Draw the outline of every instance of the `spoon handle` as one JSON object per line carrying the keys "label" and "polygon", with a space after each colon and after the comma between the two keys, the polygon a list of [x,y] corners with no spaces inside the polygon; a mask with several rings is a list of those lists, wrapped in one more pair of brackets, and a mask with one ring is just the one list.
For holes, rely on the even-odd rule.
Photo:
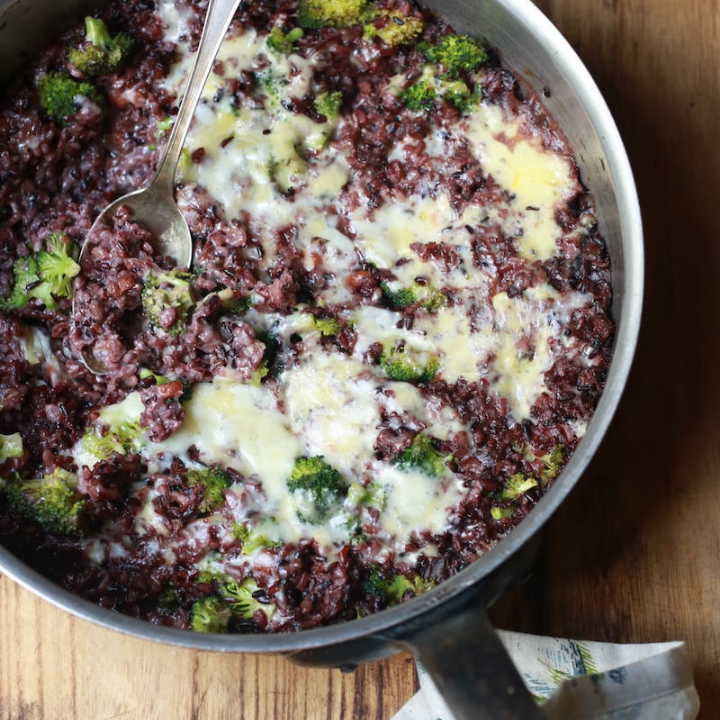
{"label": "spoon handle", "polygon": [[225,34],[241,0],[209,0],[204,26],[190,75],[180,107],[167,142],[159,160],[155,178],[152,184],[158,188],[172,193],[176,169],[184,143],[185,137]]}

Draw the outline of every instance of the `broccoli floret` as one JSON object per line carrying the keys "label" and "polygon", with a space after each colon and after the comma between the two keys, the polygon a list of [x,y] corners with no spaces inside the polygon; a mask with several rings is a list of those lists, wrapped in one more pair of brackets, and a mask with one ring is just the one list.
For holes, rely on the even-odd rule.
{"label": "broccoli floret", "polygon": [[72,279],[79,274],[81,268],[74,258],[74,247],[68,237],[58,233],[52,233],[47,237],[45,249],[39,252],[37,257],[38,273],[41,280],[49,285],[51,294],[58,299],[62,297],[69,298],[72,294]]}
{"label": "broccoli floret", "polygon": [[366,494],[363,502],[367,505],[376,507],[383,511],[386,503],[387,496],[385,487],[371,482],[366,488]]}
{"label": "broccoli floret", "polygon": [[440,94],[444,100],[462,111],[467,111],[478,101],[478,95],[472,92],[468,86],[461,80],[454,80],[444,76],[439,79]]}
{"label": "broccoli floret", "polygon": [[385,597],[389,603],[396,603],[402,600],[406,593],[413,591],[413,584],[408,578],[403,575],[394,575],[387,583],[385,590]]}
{"label": "broccoli floret", "polygon": [[338,335],[342,328],[340,322],[334,318],[324,318],[314,317],[313,319],[315,326],[322,336],[326,337]]}
{"label": "broccoli floret", "polygon": [[420,79],[403,91],[399,97],[408,109],[418,112],[425,112],[433,108],[437,100],[442,100],[463,111],[470,109],[478,100],[480,96],[470,90],[466,83],[447,74],[443,75],[437,75],[433,67],[428,65],[424,69]]}
{"label": "broccoli floret", "polygon": [[232,528],[232,535],[243,543],[242,550],[242,554],[251,554],[259,549],[277,547],[282,544],[280,541],[271,539],[259,532],[250,530],[246,525],[235,523]]}
{"label": "broccoli floret", "polygon": [[190,282],[190,273],[174,270],[170,272],[151,273],[144,278],[144,285],[142,293],[142,303],[147,318],[152,325],[160,328],[170,335],[175,336],[183,334],[186,328],[190,310],[194,304]]}
{"label": "broccoli floret", "polygon": [[109,48],[117,40],[117,36],[113,38],[103,20],[89,16],[85,16],[86,36],[86,40],[93,45],[105,49]]}
{"label": "broccoli floret", "polygon": [[179,608],[181,603],[181,597],[174,584],[170,580],[162,589],[157,598],[158,605],[163,609],[173,612]]}
{"label": "broccoli floret", "polygon": [[156,126],[156,136],[161,137],[171,130],[176,118],[169,115],[161,120],[157,121]]}
{"label": "broccoli floret", "polygon": [[[331,135],[331,133],[323,130],[318,130],[307,135],[304,139],[304,146],[307,151],[312,152],[319,152],[326,146]],[[323,127],[322,125],[318,125],[318,127]]]}
{"label": "broccoli floret", "polygon": [[533,488],[538,486],[538,481],[534,478],[530,476],[526,476],[521,473],[516,473],[509,477],[505,482],[500,497],[503,500],[515,500],[521,497],[527,492]]}
{"label": "broccoli floret", "polygon": [[402,345],[383,352],[379,362],[380,368],[389,379],[405,382],[429,382],[434,378],[440,368],[440,362],[438,356],[418,352],[406,346]]}
{"label": "broccoli floret", "polygon": [[321,93],[314,99],[313,106],[316,111],[329,119],[333,119],[339,114],[343,98],[341,90],[333,92],[325,92]]}
{"label": "broccoli floret", "polygon": [[22,309],[31,298],[39,298],[46,306],[50,302],[50,309],[54,309],[55,302],[46,283],[41,283],[38,272],[36,256],[20,257],[15,262],[13,266],[13,288],[10,295],[0,302],[0,308],[5,310]]}
{"label": "broccoli floret", "polygon": [[20,433],[14,433],[6,435],[0,434],[0,463],[10,459],[22,457],[24,453],[23,442]]}
{"label": "broccoli floret", "polygon": [[182,149],[177,168],[178,177],[186,181],[190,176],[193,169],[193,156],[192,151],[186,147]]}
{"label": "broccoli floret", "polygon": [[86,32],[85,44],[79,47],[72,48],[68,51],[67,60],[85,75],[94,76],[110,74],[118,71],[128,58],[133,48],[133,39],[128,35],[122,32],[112,37],[104,21],[89,16],[85,17]]}
{"label": "broccoli floret", "polygon": [[172,581],[168,581],[157,596],[157,603],[161,611],[165,611],[171,614],[176,612],[181,607],[182,601],[182,596]]}
{"label": "broccoli floret", "polygon": [[409,287],[398,287],[396,290],[391,283],[386,281],[381,281],[380,285],[383,295],[394,309],[401,310],[412,305],[417,304],[426,309],[433,312],[447,304],[447,296],[441,292],[434,289],[429,286],[416,283]]}
{"label": "broccoli floret", "polygon": [[520,503],[514,501],[519,501],[525,494],[540,484],[538,480],[531,476],[527,476],[521,473],[516,473],[511,476],[505,481],[501,490],[493,495],[502,504],[493,506],[490,511],[492,518],[497,521],[503,520],[512,516]]}
{"label": "broccoli floret", "polygon": [[195,602],[191,612],[191,628],[198,632],[226,633],[232,630],[234,623],[251,620],[258,609],[262,610],[269,618],[275,610],[275,605],[261,602],[254,596],[259,589],[254,579],[248,578],[239,583],[234,579],[221,573],[201,572],[195,578],[195,583],[208,583],[212,585],[214,594]]}
{"label": "broccoli floret", "polygon": [[223,313],[230,314],[241,314],[250,309],[253,305],[253,301],[252,297],[237,295],[230,289],[226,288],[218,292],[218,297],[222,303],[221,307]]}
{"label": "broccoli floret", "polygon": [[192,606],[190,626],[193,631],[205,633],[227,633],[232,616],[231,608],[220,598],[214,595],[197,600]]}
{"label": "broccoli floret", "polygon": [[441,477],[445,473],[448,456],[440,452],[436,447],[436,440],[427,434],[419,433],[413,440],[411,445],[395,457],[392,462],[403,470],[414,469],[433,477]]}
{"label": "broccoli floret", "polygon": [[165,376],[155,373],[148,368],[140,368],[139,375],[140,379],[144,379],[152,377],[155,381],[155,385],[161,385],[166,384],[172,380]]}
{"label": "broccoli floret", "polygon": [[72,294],[72,280],[80,271],[80,267],[73,258],[73,245],[65,236],[55,233],[48,235],[45,248],[35,255],[18,258],[13,267],[14,282],[11,295],[0,302],[2,309],[22,309],[32,297],[39,300],[49,309],[53,310],[57,308],[56,298],[70,298]]}
{"label": "broccoli floret", "polygon": [[509,507],[505,507],[493,506],[490,511],[492,518],[497,521],[505,519],[512,516],[516,509],[516,505],[510,505]]}
{"label": "broccoli floret", "polygon": [[417,302],[417,295],[414,288],[405,287],[401,287],[396,290],[392,289],[389,283],[382,281],[380,285],[383,295],[394,309],[403,309]]}
{"label": "broccoli floret", "polygon": [[141,414],[144,408],[139,393],[135,392],[130,394],[116,404],[107,406],[99,412],[99,422],[93,427],[88,428],[81,441],[81,452],[86,452],[98,460],[108,460],[115,453],[123,455],[130,453],[139,453],[146,441],[146,435],[140,423]]}
{"label": "broccoli floret", "polygon": [[299,0],[298,7],[298,17],[300,25],[305,28],[314,29],[325,27],[345,27],[360,24],[364,21],[368,0]]}
{"label": "broccoli floret", "polygon": [[[422,19],[412,16],[407,17],[396,11],[381,11],[376,14],[372,21],[365,24],[363,35],[364,39],[368,40],[377,37],[390,46],[414,43],[422,33],[424,28],[424,23]],[[381,27],[377,27],[377,20],[381,22]]]}
{"label": "broccoli floret", "polygon": [[386,492],[384,487],[374,483],[364,486],[359,483],[352,483],[349,488],[347,497],[350,502],[355,505],[364,505],[377,507],[382,510],[384,508],[386,500]]}
{"label": "broccoli floret", "polygon": [[352,483],[348,489],[347,497],[350,502],[354,504],[360,504],[364,501],[366,494],[366,489],[362,484],[358,483]]}
{"label": "broccoli floret", "polygon": [[17,479],[7,485],[6,491],[11,504],[15,510],[27,518],[35,521],[47,531],[75,535],[83,535],[89,527],[90,515],[88,503],[77,490],[77,476],[61,468],[56,468],[53,472],[38,479],[25,480]]}
{"label": "broccoli floret", "polygon": [[564,459],[562,445],[555,445],[551,452],[541,457],[544,462],[544,467],[540,475],[541,480],[546,483],[553,479],[558,475]]}
{"label": "broccoli floret", "polygon": [[221,508],[225,503],[225,489],[232,485],[232,480],[228,473],[220,468],[214,467],[208,467],[201,469],[192,469],[187,472],[186,479],[188,486],[199,486],[203,488],[203,495],[198,508],[201,513],[210,513]]}
{"label": "broccoli floret", "polygon": [[254,596],[259,590],[257,583],[252,578],[247,578],[240,583],[232,578],[226,576],[217,582],[219,595],[229,604],[233,614],[243,620],[251,620],[258,609],[262,610],[269,618],[275,609],[275,605],[261,602]]}
{"label": "broccoli floret", "polygon": [[285,33],[279,25],[275,25],[272,29],[267,38],[267,43],[270,48],[275,51],[282,54],[288,54],[295,50],[294,44],[303,37],[304,33],[301,27],[296,27]]}
{"label": "broccoli floret", "polygon": [[78,81],[60,72],[48,72],[40,76],[37,85],[40,105],[46,114],[60,125],[64,127],[71,125],[84,101],[88,100],[100,106],[103,104],[103,98],[99,91],[90,83]]}
{"label": "broccoli floret", "polygon": [[422,78],[403,91],[400,97],[405,106],[409,109],[416,112],[423,112],[429,110],[433,107],[437,93],[435,87],[434,78],[423,76]]}
{"label": "broccoli floret", "polygon": [[256,87],[262,90],[272,103],[278,103],[284,93],[284,89],[289,83],[288,78],[282,73],[271,67],[254,73],[254,78]]}
{"label": "broccoli floret", "polygon": [[471,73],[476,71],[488,59],[488,55],[484,47],[470,37],[463,35],[450,34],[443,37],[437,45],[424,47],[424,55],[432,62],[441,65],[451,76],[456,77],[462,72]]}
{"label": "broccoli floret", "polygon": [[340,499],[343,489],[343,482],[342,477],[338,471],[327,464],[321,456],[297,458],[291,476],[287,483],[288,489],[298,497],[300,509],[298,515],[304,522],[318,523],[326,518],[332,506]]}
{"label": "broccoli floret", "polygon": [[433,587],[434,583],[417,576],[412,580],[401,574],[394,575],[389,578],[385,578],[380,567],[374,565],[364,585],[368,594],[380,596],[386,604],[391,605],[401,602],[407,594],[418,595]]}
{"label": "broccoli floret", "polygon": [[258,367],[252,371],[246,382],[250,386],[258,387],[262,384],[262,380],[268,375],[269,369],[267,361],[263,359]]}
{"label": "broccoli floret", "polygon": [[448,301],[447,295],[440,291],[431,288],[423,287],[421,294],[421,301],[422,307],[429,311],[434,312],[447,305]]}
{"label": "broccoli floret", "polygon": [[82,440],[84,449],[99,460],[108,460],[114,453],[125,454],[138,452],[144,444],[144,431],[138,422],[127,421],[105,428],[88,429]]}
{"label": "broccoli floret", "polygon": [[468,110],[481,99],[481,92],[472,90],[460,77],[461,73],[472,73],[487,60],[487,53],[483,47],[467,36],[447,35],[436,46],[423,46],[423,53],[432,64],[424,67],[420,78],[402,92],[400,98],[408,109],[418,112],[426,112],[432,109],[439,99],[452,105],[463,112]]}

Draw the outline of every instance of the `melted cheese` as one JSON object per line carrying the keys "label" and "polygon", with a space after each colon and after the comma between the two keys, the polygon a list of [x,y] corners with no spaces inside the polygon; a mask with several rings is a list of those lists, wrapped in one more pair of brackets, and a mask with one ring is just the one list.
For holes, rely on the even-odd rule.
{"label": "melted cheese", "polygon": [[492,337],[484,333],[473,333],[464,307],[442,307],[436,314],[426,316],[417,323],[417,327],[425,331],[428,341],[441,352],[441,365],[440,376],[450,383],[454,383],[461,377],[471,382],[477,381],[481,375],[479,366],[490,350],[485,346],[492,342]]}
{"label": "melted cheese", "polygon": [[234,468],[247,477],[259,477],[271,503],[278,503],[286,493],[285,483],[291,472],[295,458],[301,455],[302,449],[298,440],[288,426],[287,419],[279,410],[272,394],[264,387],[257,387],[217,378],[213,383],[202,383],[195,387],[191,400],[185,404],[186,416],[180,428],[167,439],[148,448],[149,453],[168,452],[176,456],[184,457],[191,446],[195,445],[203,462]]}
{"label": "melted cheese", "polygon": [[521,255],[531,260],[537,259],[545,261],[557,253],[557,242],[561,231],[555,220],[556,209],[575,191],[571,165],[564,156],[544,150],[536,139],[531,140],[520,136],[518,126],[505,120],[501,107],[483,103],[469,117],[466,124],[467,134],[474,152],[488,175],[492,175],[501,186],[512,193],[511,209],[515,212],[504,222],[506,235],[516,237]]}
{"label": "melted cheese", "polygon": [[385,489],[386,501],[383,511],[383,530],[391,536],[404,537],[427,530],[433,533],[442,533],[448,529],[450,512],[461,501],[463,494],[462,482],[455,478],[445,487],[439,478],[429,476],[414,470],[402,470],[395,466],[385,464],[377,466],[374,476],[374,481]]}
{"label": "melted cheese", "polygon": [[102,421],[108,425],[113,426],[121,425],[126,422],[139,422],[144,406],[139,392],[132,392],[126,396],[123,400],[115,404],[105,407],[100,411],[99,415]]}
{"label": "melted cheese", "polygon": [[374,429],[380,422],[379,409],[375,394],[376,386],[372,379],[363,378],[367,371],[360,362],[339,353],[326,352],[319,349],[305,356],[302,365],[284,373],[281,379],[285,388],[285,404],[292,429],[304,442],[310,455],[323,455],[329,464],[346,474],[356,472],[373,457]]}
{"label": "melted cheese", "polygon": [[[35,326],[24,326],[22,335],[16,338],[28,363],[33,366],[43,366],[45,379],[52,385],[55,379],[66,377],[66,371],[53,351],[51,337],[42,329]],[[36,383],[42,383],[46,381],[37,379]]]}
{"label": "melted cheese", "polygon": [[380,400],[387,411],[401,415],[408,413],[425,424],[430,435],[441,440],[447,439],[451,432],[459,432],[465,429],[459,418],[456,410],[448,405],[437,406],[432,404],[422,396],[417,387],[405,382],[386,382],[383,387],[390,392],[382,395]]}
{"label": "melted cheese", "polygon": [[401,343],[419,352],[432,352],[440,355],[439,377],[452,384],[463,378],[469,382],[476,382],[486,375],[485,366],[492,364],[491,388],[508,400],[512,414],[518,421],[529,417],[532,406],[544,388],[544,373],[551,368],[556,358],[550,350],[549,339],[557,333],[558,321],[555,312],[556,301],[549,290],[538,291],[530,288],[523,297],[511,299],[505,292],[495,295],[492,300],[492,311],[479,314],[473,328],[464,305],[443,307],[434,313],[427,313],[416,318],[412,328],[398,327],[400,315],[394,311],[366,306],[355,311],[351,317],[359,335],[355,355],[362,356],[373,343],[379,342],[385,346],[396,346]]}
{"label": "melted cheese", "polygon": [[379,342],[384,346],[396,346],[402,343],[418,351],[433,351],[434,347],[423,330],[415,328],[409,329],[401,326],[401,315],[395,311],[371,306],[362,306],[351,313],[352,323],[357,332],[358,336],[355,347],[355,357],[361,357],[375,343]]}
{"label": "melted cheese", "polygon": [[[519,419],[529,417],[531,408],[540,393],[545,389],[543,376],[552,366],[554,359],[549,348],[549,339],[557,329],[557,322],[552,313],[543,312],[537,305],[511,298],[505,293],[499,293],[493,299],[496,317],[496,337],[502,339],[496,344],[494,367],[497,373],[496,388],[499,393],[507,398],[514,415]],[[528,349],[518,345],[524,337],[528,338]]]}
{"label": "melted cheese", "polygon": [[456,213],[452,210],[445,194],[434,198],[414,195],[395,202],[390,201],[376,209],[369,215],[364,208],[360,208],[351,215],[354,230],[358,235],[356,242],[368,261],[384,268],[394,268],[398,260],[417,259],[411,245],[417,243],[424,244],[430,241],[435,241],[456,221]]}

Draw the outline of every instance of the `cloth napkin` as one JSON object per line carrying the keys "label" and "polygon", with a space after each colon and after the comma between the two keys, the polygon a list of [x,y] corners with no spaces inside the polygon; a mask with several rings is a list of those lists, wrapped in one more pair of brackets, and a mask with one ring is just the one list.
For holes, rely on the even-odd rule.
{"label": "cloth napkin", "polygon": [[[699,711],[699,700],[694,684],[691,664],[685,644],[681,642],[642,644],[614,644],[541,637],[498,630],[499,636],[529,689],[550,720],[695,720]],[[453,716],[424,668],[418,663],[420,690],[391,720],[453,720]]]}

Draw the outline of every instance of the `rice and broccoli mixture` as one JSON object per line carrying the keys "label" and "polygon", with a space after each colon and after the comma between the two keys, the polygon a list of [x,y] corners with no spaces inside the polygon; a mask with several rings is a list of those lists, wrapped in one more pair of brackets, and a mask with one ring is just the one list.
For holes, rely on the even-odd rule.
{"label": "rice and broccoli mixture", "polygon": [[[58,583],[103,606],[157,623],[207,632],[270,632],[296,630],[351,619],[408,599],[454,574],[481,555],[523,519],[552,484],[585,432],[607,374],[612,334],[609,260],[589,196],[563,134],[536,99],[484,44],[456,33],[409,0],[269,0],[240,7],[218,57],[177,169],[176,199],[192,230],[195,256],[189,269],[155,253],[150,233],[124,211],[92,240],[78,263],[78,251],[95,217],[109,201],[148,182],[173,121],[206,8],[198,0],[118,0],[69,30],[4,92],[0,112],[0,537],[5,545]],[[110,370],[96,377],[81,360],[92,354]]]}

